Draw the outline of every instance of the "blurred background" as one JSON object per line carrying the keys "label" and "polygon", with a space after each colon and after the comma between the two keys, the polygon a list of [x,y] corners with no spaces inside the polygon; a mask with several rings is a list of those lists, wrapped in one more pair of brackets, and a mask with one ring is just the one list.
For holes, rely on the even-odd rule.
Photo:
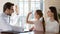
{"label": "blurred background", "polygon": [[[34,14],[35,10],[39,9],[42,10],[45,18],[47,17],[47,13],[46,15],[47,11],[47,9],[51,6],[55,6],[57,8],[59,20],[60,18],[60,0],[0,0],[0,15],[3,11],[3,5],[7,2],[11,2],[15,4],[16,7],[17,5],[18,11],[19,12],[14,11],[14,14],[13,12],[11,19],[12,17],[11,21],[13,22],[9,23],[14,26],[17,26],[22,27],[26,30],[27,30],[33,26],[33,24],[31,25],[27,24],[26,21],[26,17],[28,13],[28,12],[32,12],[32,14],[30,18],[31,19],[33,19]],[[15,9],[15,8],[14,7],[14,9]],[[17,14],[19,15],[16,15]]]}

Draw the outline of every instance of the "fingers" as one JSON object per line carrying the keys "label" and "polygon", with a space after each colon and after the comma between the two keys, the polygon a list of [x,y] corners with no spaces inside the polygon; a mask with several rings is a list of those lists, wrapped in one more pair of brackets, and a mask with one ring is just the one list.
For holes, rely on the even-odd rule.
{"label": "fingers", "polygon": [[29,12],[28,15],[32,14],[32,12]]}
{"label": "fingers", "polygon": [[18,15],[18,6],[16,4],[15,9],[15,10]]}

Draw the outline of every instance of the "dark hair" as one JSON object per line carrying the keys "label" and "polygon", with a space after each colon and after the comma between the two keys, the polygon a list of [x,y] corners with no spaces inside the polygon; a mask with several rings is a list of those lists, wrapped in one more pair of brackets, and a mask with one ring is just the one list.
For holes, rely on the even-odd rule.
{"label": "dark hair", "polygon": [[13,7],[14,5],[15,4],[8,2],[4,4],[3,8],[3,12],[5,12],[6,9],[10,9],[12,5]]}
{"label": "dark hair", "polygon": [[44,17],[43,16],[42,10],[36,10],[36,12],[40,17]]}
{"label": "dark hair", "polygon": [[43,15],[42,10],[36,10],[36,13],[41,17],[43,17],[42,22],[44,31],[45,33],[45,21]]}
{"label": "dark hair", "polygon": [[48,8],[50,9],[53,14],[54,12],[54,19],[58,22],[59,22],[58,19],[57,11],[56,7],[52,6]]}
{"label": "dark hair", "polygon": [[45,33],[45,23],[44,16],[42,21],[43,23],[42,22],[44,31]]}

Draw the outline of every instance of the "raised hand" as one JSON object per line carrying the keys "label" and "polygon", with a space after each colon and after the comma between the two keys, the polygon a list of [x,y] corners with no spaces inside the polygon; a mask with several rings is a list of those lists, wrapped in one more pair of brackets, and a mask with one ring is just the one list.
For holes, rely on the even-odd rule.
{"label": "raised hand", "polygon": [[32,12],[29,12],[28,15],[32,14]]}
{"label": "raised hand", "polygon": [[16,4],[15,8],[16,14],[20,14],[18,12],[18,6]]}

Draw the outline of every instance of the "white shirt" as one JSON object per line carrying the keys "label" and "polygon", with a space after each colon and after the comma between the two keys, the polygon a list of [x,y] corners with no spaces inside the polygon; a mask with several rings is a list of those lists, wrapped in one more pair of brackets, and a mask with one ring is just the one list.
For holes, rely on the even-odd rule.
{"label": "white shirt", "polygon": [[43,27],[42,20],[43,17],[41,17],[37,22],[36,20],[32,23],[34,23],[34,29],[38,31],[43,31]]}
{"label": "white shirt", "polygon": [[4,31],[8,30],[12,30],[12,29],[9,23],[9,17],[11,16],[9,16],[4,13],[3,12],[0,16],[0,30]]}
{"label": "white shirt", "polygon": [[48,18],[45,23],[46,25],[46,32],[50,32],[57,33],[59,32],[59,25],[57,21],[56,20],[52,21]]}
{"label": "white shirt", "polygon": [[15,31],[19,31],[18,32],[23,31],[25,30],[21,27],[15,26],[10,25],[11,20],[10,22],[10,16],[5,14],[6,13],[2,13],[0,16],[0,31],[13,31],[11,30]]}

